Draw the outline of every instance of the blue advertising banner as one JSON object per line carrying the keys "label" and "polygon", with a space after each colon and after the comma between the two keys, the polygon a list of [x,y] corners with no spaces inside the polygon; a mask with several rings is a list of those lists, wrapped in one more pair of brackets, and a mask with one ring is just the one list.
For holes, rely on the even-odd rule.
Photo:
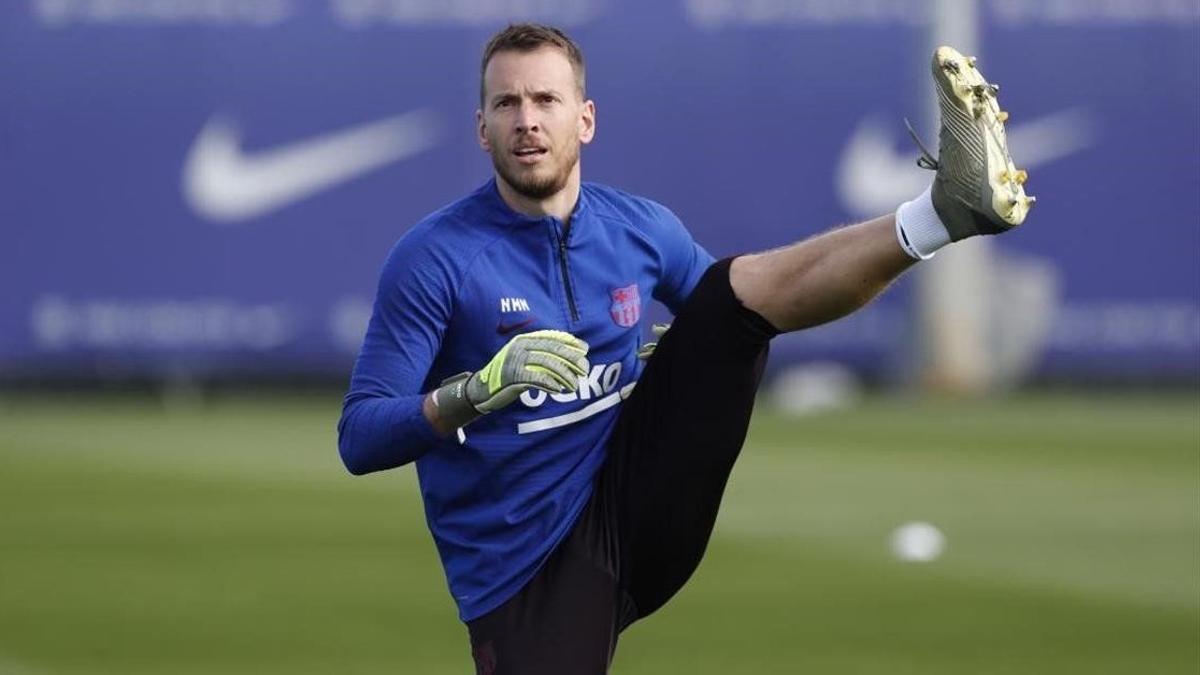
{"label": "blue advertising banner", "polygon": [[[853,220],[885,213],[923,189],[930,176],[917,170],[901,120],[925,116],[928,106],[927,3],[902,0],[685,0],[651,3],[628,0],[29,0],[0,5],[0,229],[0,373],[347,373],[363,332],[381,262],[392,243],[423,215],[469,191],[490,175],[490,163],[473,138],[481,49],[489,34],[509,20],[530,18],[565,26],[582,45],[588,60],[588,93],[598,106],[598,138],[583,154],[584,176],[662,201],[678,213],[698,240],[718,256],[780,245]],[[1200,9],[1186,2],[1103,3],[997,0],[981,3],[982,60],[1013,114],[1009,137],[1041,199],[1029,225],[999,242],[1005,251],[1051,262],[1060,282],[1035,366],[1043,373],[1200,373]],[[780,340],[780,359],[836,359],[876,373],[892,366],[908,321],[908,288],[903,284],[882,301],[849,320]]]}

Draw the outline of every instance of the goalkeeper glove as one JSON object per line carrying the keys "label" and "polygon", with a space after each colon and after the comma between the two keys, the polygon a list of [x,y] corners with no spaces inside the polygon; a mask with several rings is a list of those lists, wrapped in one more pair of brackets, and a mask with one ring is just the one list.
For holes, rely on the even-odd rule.
{"label": "goalkeeper glove", "polygon": [[464,373],[447,380],[432,394],[440,419],[454,428],[461,427],[480,416],[502,408],[514,402],[524,391],[533,388],[552,393],[565,393],[578,388],[578,377],[587,374],[590,368],[586,355],[589,347],[585,342],[566,332],[550,330],[542,330],[515,336],[483,368],[475,373]]}
{"label": "goalkeeper glove", "polygon": [[637,351],[637,358],[644,361],[648,361],[655,351],[658,343],[669,329],[671,324],[652,324],[652,332],[656,341],[643,344]]}

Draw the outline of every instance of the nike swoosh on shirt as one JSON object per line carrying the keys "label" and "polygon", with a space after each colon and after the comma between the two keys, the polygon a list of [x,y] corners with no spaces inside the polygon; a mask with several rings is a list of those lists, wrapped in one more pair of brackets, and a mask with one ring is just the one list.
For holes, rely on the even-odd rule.
{"label": "nike swoosh on shirt", "polygon": [[500,335],[506,335],[529,325],[533,323],[534,319],[533,318],[510,324],[506,324],[502,322],[497,325],[497,333]]}
{"label": "nike swoosh on shirt", "polygon": [[218,116],[209,120],[194,141],[185,160],[182,178],[182,190],[187,202],[197,213],[214,222],[229,224],[239,223],[288,206],[391,163],[405,159],[430,149],[441,140],[443,124],[430,110],[416,110],[407,113],[322,134],[251,154],[242,150],[240,132],[231,120]]}
{"label": "nike swoosh on shirt", "polygon": [[[921,193],[931,183],[932,173],[915,166],[916,149],[898,152],[892,126],[878,118],[868,118],[861,122],[847,141],[840,156],[835,178],[835,184],[843,205],[856,216],[869,217],[894,211],[898,205]],[[1064,110],[1007,127],[1007,140],[1018,167],[1027,169],[1074,154],[1092,145],[1098,135],[1098,124],[1093,113],[1077,108]]]}

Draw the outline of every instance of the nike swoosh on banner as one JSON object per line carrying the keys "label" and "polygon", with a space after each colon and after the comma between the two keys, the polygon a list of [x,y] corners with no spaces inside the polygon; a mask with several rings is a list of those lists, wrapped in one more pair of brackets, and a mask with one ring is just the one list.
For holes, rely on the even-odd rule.
{"label": "nike swoosh on banner", "polygon": [[184,164],[181,188],[188,204],[199,214],[215,222],[231,224],[245,221],[285,207],[391,163],[416,155],[433,147],[442,138],[442,123],[430,110],[417,110],[411,112],[351,127],[250,154],[242,151],[239,131],[230,119],[218,116],[208,122],[193,143]]}
{"label": "nike swoosh on banner", "polygon": [[506,335],[514,331],[525,327],[533,323],[534,319],[533,318],[512,324],[499,323],[497,327],[497,333],[501,335]]}
{"label": "nike swoosh on banner", "polygon": [[[856,216],[871,217],[894,211],[899,204],[921,193],[930,184],[932,173],[916,166],[915,162],[918,152],[914,147],[899,152],[893,127],[876,116],[862,121],[849,138],[840,156],[835,177],[837,191],[844,207]],[[1071,155],[1092,145],[1098,135],[1098,124],[1094,115],[1083,109],[1068,109],[1016,125],[1010,125],[1007,130],[1008,145],[1019,167],[1027,169]],[[911,146],[911,140],[905,136],[900,147]]]}

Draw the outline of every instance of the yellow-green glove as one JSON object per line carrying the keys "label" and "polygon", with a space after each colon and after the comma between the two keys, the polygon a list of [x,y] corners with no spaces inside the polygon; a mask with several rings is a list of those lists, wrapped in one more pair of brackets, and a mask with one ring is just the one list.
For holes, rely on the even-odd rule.
{"label": "yellow-green glove", "polygon": [[650,359],[656,349],[658,342],[669,329],[671,324],[652,324],[652,332],[656,341],[643,344],[639,349],[637,353],[637,358],[645,361]]}
{"label": "yellow-green glove", "polygon": [[542,330],[515,336],[480,370],[474,373],[464,373],[448,380],[434,392],[434,401],[438,408],[440,418],[454,427],[461,427],[478,417],[509,405],[528,389],[535,388],[551,393],[565,393],[578,387],[578,377],[587,374],[590,368],[586,355],[589,347],[585,342],[564,331]]}

